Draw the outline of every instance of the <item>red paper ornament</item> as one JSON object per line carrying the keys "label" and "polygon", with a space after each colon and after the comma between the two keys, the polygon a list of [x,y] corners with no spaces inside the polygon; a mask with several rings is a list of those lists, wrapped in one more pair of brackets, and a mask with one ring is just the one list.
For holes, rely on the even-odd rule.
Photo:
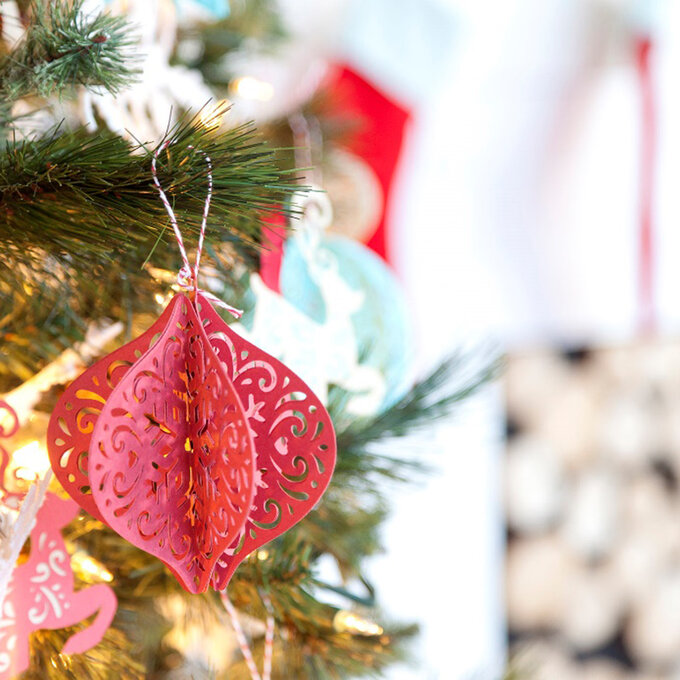
{"label": "red paper ornament", "polygon": [[158,557],[169,565],[188,591],[201,592],[208,587],[215,563],[245,524],[255,492],[255,457],[251,435],[241,403],[230,380],[212,348],[191,301],[183,295],[177,295],[165,329],[154,345],[126,373],[109,397],[97,421],[89,450],[89,473],[93,497],[104,519],[114,530],[133,544]]}
{"label": "red paper ornament", "polygon": [[47,444],[53,471],[68,493],[85,509],[135,545],[160,558],[189,592],[225,588],[235,569],[250,552],[289,529],[311,510],[330,482],[336,458],[336,443],[332,423],[324,406],[301,379],[280,362],[233,332],[210,305],[211,296],[197,289],[198,270],[212,187],[210,159],[206,155],[209,185],[194,268],[190,266],[176,218],[155,174],[156,159],[152,162],[153,177],[171,221],[184,263],[177,280],[182,288],[193,288],[191,298],[178,293],[148,331],[96,363],[67,388],[53,411],[48,429]]}
{"label": "red paper ornament", "polygon": [[[332,423],[325,407],[302,380],[279,361],[242,338],[225,323],[200,291],[195,306],[185,295],[176,295],[151,329],[96,363],[67,388],[54,410],[48,429],[48,449],[55,474],[74,500],[135,545],[162,559],[190,592],[202,592],[211,580],[216,589],[224,589],[238,565],[254,550],[291,528],[312,509],[330,483],[336,456],[336,443]],[[230,447],[226,455],[215,452],[222,440],[229,439]]]}
{"label": "red paper ornament", "polygon": [[205,330],[218,357],[223,364],[244,406],[253,436],[258,472],[258,484],[252,509],[238,538],[218,562],[215,572],[214,587],[219,590],[225,587],[238,565],[254,550],[288,530],[305,516],[322,496],[331,479],[336,459],[336,441],[332,422],[326,408],[307,385],[283,363],[244,339],[224,322],[200,292],[198,298]]}

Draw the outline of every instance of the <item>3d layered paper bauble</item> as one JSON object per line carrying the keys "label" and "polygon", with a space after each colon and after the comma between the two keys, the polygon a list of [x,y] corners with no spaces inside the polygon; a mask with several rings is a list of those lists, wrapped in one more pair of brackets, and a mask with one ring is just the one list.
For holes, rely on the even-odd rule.
{"label": "3d layered paper bauble", "polygon": [[193,300],[183,294],[176,295],[153,326],[142,335],[96,363],[69,386],[55,407],[48,430],[48,448],[53,469],[65,489],[82,507],[138,547],[162,559],[189,592],[202,592],[210,586],[223,589],[238,565],[250,552],[289,529],[312,509],[327,487],[335,464],[336,446],[332,423],[326,409],[306,384],[283,364],[239,336],[220,317],[200,291]]}

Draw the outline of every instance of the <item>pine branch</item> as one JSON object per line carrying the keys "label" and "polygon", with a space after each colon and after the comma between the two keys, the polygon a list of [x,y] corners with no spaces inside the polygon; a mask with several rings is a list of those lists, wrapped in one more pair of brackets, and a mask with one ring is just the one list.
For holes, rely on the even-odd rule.
{"label": "pine branch", "polygon": [[[276,620],[274,678],[297,678],[304,680],[332,679],[369,676],[377,678],[384,667],[403,657],[402,643],[417,632],[416,626],[392,626],[374,635],[361,635],[338,630],[333,623],[337,608],[320,601],[305,586],[291,589],[283,584],[276,584],[268,588]],[[230,597],[237,608],[262,620],[265,615],[257,589],[252,583],[244,581],[231,584],[229,588]],[[246,670],[239,663],[230,667],[224,678],[246,678],[241,673]],[[262,645],[254,645],[254,658],[262,657]],[[379,613],[373,610],[368,615],[369,619]]]}
{"label": "pine branch", "polygon": [[92,680],[140,680],[146,677],[143,666],[139,662],[131,648],[130,641],[116,626],[108,629],[99,644],[84,654],[62,655],[61,651],[67,639],[84,626],[80,625],[52,631],[42,630],[31,635],[31,667],[21,675],[22,680],[81,680],[85,678]]}
{"label": "pine branch", "polygon": [[[150,177],[151,149],[131,145],[107,131],[95,137],[81,131],[7,146],[0,156],[0,343],[0,392],[13,388],[17,381],[31,376],[66,348],[80,340],[88,322],[106,317],[123,321],[131,332],[131,320],[139,317],[138,330],[144,330],[160,310],[154,296],[168,292],[169,284],[156,281],[142,266],[145,261],[175,278],[180,259],[167,216]],[[213,161],[214,190],[207,230],[203,272],[207,273],[211,264],[217,268],[214,279],[224,285],[223,293],[234,303],[242,293],[242,277],[255,263],[256,249],[263,236],[269,216],[286,209],[288,195],[300,188],[291,172],[278,170],[273,154],[249,124],[221,135],[205,129],[197,118],[183,121],[166,136],[175,143],[159,156],[159,175],[177,214],[189,250],[196,242],[206,190],[205,160],[187,147],[191,145],[208,153]]]}
{"label": "pine branch", "polygon": [[[166,214],[151,179],[150,164],[153,150],[141,145],[133,146],[112,133],[103,131],[94,136],[82,130],[60,134],[58,130],[48,137],[6,145],[0,159],[0,258],[5,262],[40,262],[48,255],[81,265],[115,259],[122,256],[142,262],[158,240],[169,237]],[[273,161],[273,153],[257,136],[253,125],[247,124],[222,134],[212,133],[196,118],[180,122],[167,136],[172,145],[159,157],[159,178],[175,208],[178,218],[195,236],[201,218],[206,189],[206,169],[203,157],[188,147],[192,146],[210,155],[213,165],[214,190],[207,238],[219,241],[239,241],[254,245],[260,241],[264,216],[280,209],[290,194],[300,188],[289,172],[279,170]]]}
{"label": "pine branch", "polygon": [[[470,365],[479,364],[479,360],[469,355],[457,354],[444,361],[422,380],[416,383],[409,393],[395,404],[373,418],[355,420],[338,429],[337,441],[339,453],[330,492],[335,482],[340,487],[357,485],[368,490],[372,490],[376,474],[389,479],[408,481],[413,472],[424,468],[418,458],[400,458],[380,453],[372,448],[373,444],[409,435],[451,414],[456,407],[490,381],[498,373],[499,361],[487,361],[479,368],[471,370]],[[334,414],[334,423],[342,422],[344,418],[341,414]]]}
{"label": "pine branch", "polygon": [[0,99],[7,104],[28,96],[47,97],[56,94],[61,95],[78,84],[89,88],[101,87],[115,94],[134,80],[136,73],[132,48],[135,42],[129,25],[123,18],[100,14],[91,17],[82,12],[83,0],[73,2],[34,0],[30,7],[32,20],[21,43],[0,61]]}
{"label": "pine branch", "polygon": [[380,537],[380,527],[388,514],[387,505],[382,498],[372,500],[363,495],[337,489],[327,492],[319,506],[292,530],[314,549],[315,555],[328,554],[333,556],[343,576],[348,577],[360,574],[362,562],[365,558],[379,553],[382,548]]}

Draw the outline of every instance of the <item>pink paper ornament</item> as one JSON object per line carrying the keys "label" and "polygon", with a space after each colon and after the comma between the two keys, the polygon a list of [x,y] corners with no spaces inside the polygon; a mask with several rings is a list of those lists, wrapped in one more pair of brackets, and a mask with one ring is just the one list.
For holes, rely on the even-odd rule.
{"label": "pink paper ornament", "polygon": [[105,584],[96,584],[77,591],[73,590],[73,572],[60,530],[78,513],[78,505],[72,501],[48,492],[36,519],[36,524],[31,534],[31,546],[29,560],[15,567],[0,614],[0,680],[9,680],[27,669],[30,665],[29,648],[29,636],[36,630],[65,628],[85,620],[96,613],[94,620],[85,628],[72,635],[61,650],[63,654],[83,653],[99,643],[114,617],[117,601],[113,590]]}
{"label": "pink paper ornament", "polygon": [[[85,628],[72,635],[65,643],[61,654],[82,653],[97,645],[112,622],[118,604],[113,590],[105,584],[91,585],[74,593],[74,580],[69,557],[60,529],[73,519],[78,511],[78,504],[48,492],[37,512],[30,536],[30,554],[26,561],[13,567],[6,592],[0,594],[0,680],[9,680],[26,670],[30,666],[29,636],[36,630],[65,628],[85,620],[96,614],[94,620]],[[18,477],[9,475],[11,456],[5,448],[0,445],[0,501],[20,508],[19,517],[34,488],[26,494],[17,488]],[[0,400],[0,438],[10,437],[18,431],[19,425],[17,414],[8,403]],[[4,536],[4,540],[16,540],[16,536]]]}
{"label": "pink paper ornament", "polygon": [[156,176],[153,158],[154,179],[173,226],[184,264],[177,278],[182,289],[191,289],[190,297],[178,293],[148,331],[96,363],[67,388],[53,411],[46,438],[53,471],[68,493],[85,509],[135,545],[160,558],[189,592],[202,592],[209,586],[224,589],[237,566],[255,549],[289,529],[311,510],[330,483],[336,456],[335,434],[328,412],[306,384],[285,365],[234,333],[213,309],[211,301],[237,312],[197,287],[198,271],[212,185],[211,175],[194,267],[190,266],[176,218]]}
{"label": "pink paper ornament", "polygon": [[166,326],[156,343],[131,366],[108,398],[96,423],[89,448],[89,474],[93,497],[101,514],[110,527],[133,544],[158,557],[170,567],[186,589],[192,592],[201,592],[207,589],[217,559],[239,533],[246,521],[255,491],[255,458],[250,430],[238,396],[212,348],[191,301],[183,295],[177,295],[171,304],[172,310]]}
{"label": "pink paper ornament", "polygon": [[105,521],[92,496],[90,485],[88,452],[94,428],[104,405],[129,368],[148,350],[166,326],[173,308],[172,302],[166,308],[156,322],[145,332],[134,340],[101,359],[77,378],[66,388],[53,412],[48,425],[47,436],[47,446],[53,472],[63,487],[80,506],[99,520]]}

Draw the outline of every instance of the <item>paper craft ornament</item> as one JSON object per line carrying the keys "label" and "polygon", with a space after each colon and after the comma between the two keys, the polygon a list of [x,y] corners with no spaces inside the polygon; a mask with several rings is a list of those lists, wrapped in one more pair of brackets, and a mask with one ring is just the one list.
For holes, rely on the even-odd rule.
{"label": "paper craft ornament", "polygon": [[296,196],[295,202],[302,216],[294,222],[295,231],[284,244],[279,277],[281,294],[271,290],[257,274],[250,277],[250,285],[256,301],[252,320],[238,327],[250,340],[259,344],[292,367],[311,385],[325,403],[330,385],[336,385],[350,393],[346,411],[357,416],[371,416],[397,401],[408,388],[413,354],[407,304],[396,278],[382,260],[361,244],[346,238],[326,233],[333,221],[333,211],[327,195],[319,191]]}
{"label": "paper craft ornament", "polygon": [[[61,530],[78,512],[78,504],[46,491],[51,473],[24,492],[16,488],[19,480],[9,472],[11,455],[0,445],[0,497],[4,511],[16,514],[15,521],[11,526],[4,526],[0,550],[0,680],[9,680],[29,668],[29,637],[35,630],[64,628],[86,620],[96,613],[94,620],[86,627],[71,636],[61,650],[63,654],[82,653],[98,644],[111,622],[116,611],[117,601],[112,589],[105,585],[95,585],[73,592],[73,574]],[[7,402],[0,401],[0,437],[9,437],[18,430],[18,418]],[[29,533],[31,539],[28,560],[16,565],[19,553]]]}
{"label": "paper craft ornament", "polygon": [[260,345],[291,367],[309,384],[324,404],[328,402],[329,385],[338,385],[352,394],[347,405],[347,412],[357,415],[370,415],[376,411],[383,399],[385,386],[383,378],[377,370],[360,365],[357,343],[351,320],[352,314],[358,310],[363,302],[363,294],[343,285],[335,290],[341,294],[337,299],[338,303],[323,323],[319,323],[302,312],[284,297],[268,288],[257,274],[252,274],[249,281],[250,289],[256,300],[254,315],[248,331],[242,323],[235,326],[240,334]]}
{"label": "paper craft ornament", "polygon": [[136,48],[144,57],[140,64],[140,72],[137,81],[123,91],[115,94],[105,91],[84,90],[79,99],[81,120],[93,132],[98,131],[101,120],[112,131],[130,140],[151,140],[161,138],[170,122],[174,122],[178,112],[212,100],[213,94],[199,72],[170,62],[177,42],[177,10],[174,0],[86,0],[83,12],[107,10],[114,14],[124,15],[135,28]]}
{"label": "paper craft ornament", "polygon": [[[381,376],[383,384],[382,398],[378,398],[374,412],[387,408],[403,396],[411,385],[414,351],[408,305],[400,283],[384,261],[363,244],[340,235],[324,234],[313,253],[307,252],[299,234],[286,241],[281,270],[281,291],[284,297],[301,311],[316,321],[333,319],[343,302],[337,294],[328,292],[324,285],[331,271],[338,281],[337,288],[343,287],[361,293],[363,299],[351,315],[350,322],[361,365],[364,371],[371,369]],[[321,276],[315,271],[319,266],[321,262],[326,272]]]}
{"label": "paper craft ornament", "polygon": [[169,318],[154,345],[132,365],[114,389],[104,405],[93,431],[89,449],[88,469],[93,498],[103,518],[110,527],[133,544],[158,557],[168,565],[189,591],[202,592],[208,587],[216,561],[234,540],[246,521],[255,492],[255,454],[250,430],[240,401],[230,380],[212,348],[191,301],[181,293],[171,301]]}
{"label": "paper craft ornament", "polygon": [[83,507],[135,545],[158,557],[170,568],[186,590],[201,593],[209,587],[224,588],[236,568],[250,552],[289,529],[310,511],[326,489],[334,469],[336,446],[331,420],[323,405],[304,382],[287,367],[235,333],[213,309],[209,295],[197,289],[197,277],[210,193],[207,200],[195,266],[191,269],[173,211],[158,184],[185,262],[178,279],[185,288],[191,275],[194,290],[188,295],[178,293],[148,331],[95,364],[68,387],[54,409],[48,430],[48,449],[54,472],[70,495]]}
{"label": "paper craft ornament", "polygon": [[86,627],[73,634],[65,643],[61,653],[65,654],[84,653],[99,643],[116,613],[117,601],[113,590],[105,584],[95,584],[74,592],[73,575],[61,530],[78,512],[77,503],[48,492],[37,516],[36,524],[31,534],[30,554],[28,560],[15,568],[0,614],[0,680],[9,680],[27,669],[30,663],[29,648],[29,636],[35,631],[43,629],[60,629],[85,621],[95,614],[94,620]]}

